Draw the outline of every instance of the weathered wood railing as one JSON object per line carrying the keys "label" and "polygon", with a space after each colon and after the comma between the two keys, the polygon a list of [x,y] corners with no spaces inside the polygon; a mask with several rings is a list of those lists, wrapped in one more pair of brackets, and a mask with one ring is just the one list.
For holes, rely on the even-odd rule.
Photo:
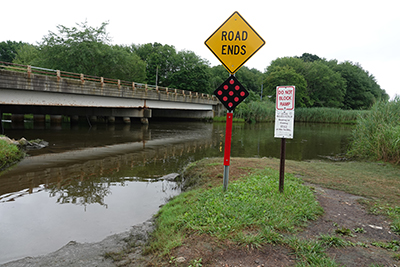
{"label": "weathered wood railing", "polygon": [[14,63],[0,61],[0,68],[15,71],[22,72],[26,72],[29,78],[33,74],[39,74],[43,75],[56,76],[59,81],[63,78],[67,78],[71,79],[80,80],[83,85],[87,81],[97,82],[101,84],[114,84],[118,86],[119,89],[122,86],[127,86],[132,88],[132,90],[139,89],[149,90],[153,90],[159,92],[163,92],[168,95],[169,94],[181,95],[201,98],[206,99],[210,99],[217,100],[215,96],[207,94],[178,89],[158,86],[121,80],[82,74],[44,68],[27,65],[23,65]]}

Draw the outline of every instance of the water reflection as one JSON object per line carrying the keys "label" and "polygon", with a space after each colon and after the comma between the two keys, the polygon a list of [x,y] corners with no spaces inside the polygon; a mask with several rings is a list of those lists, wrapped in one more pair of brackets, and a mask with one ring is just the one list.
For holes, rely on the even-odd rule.
{"label": "water reflection", "polygon": [[107,195],[111,193],[110,184],[108,183],[103,183],[98,180],[102,180],[100,177],[95,179],[79,181],[73,181],[67,184],[61,186],[60,184],[50,186],[47,188],[50,197],[57,197],[57,203],[62,204],[71,203],[85,206],[89,204],[94,204],[96,203],[106,207],[107,209],[107,204],[105,204],[104,199]]}
{"label": "water reflection", "polygon": [[94,203],[105,205],[103,199],[109,192],[108,188],[110,183],[119,183],[122,187],[127,178],[131,177],[133,172],[136,176],[157,178],[168,173],[177,171],[176,165],[187,164],[190,160],[185,160],[213,146],[212,133],[212,124],[202,124],[193,129],[182,129],[178,136],[175,131],[161,135],[158,131],[153,140],[139,140],[135,142],[98,147],[94,147],[77,150],[39,155],[26,158],[16,166],[3,174],[0,178],[0,202],[13,200],[26,194],[33,193],[37,187],[42,186],[51,191],[51,196],[55,196],[59,192],[58,203],[78,203],[82,205]]}
{"label": "water reflection", "polygon": [[[326,124],[315,124],[295,123],[294,135],[294,139],[286,139],[286,158],[290,160],[300,160],[321,159],[321,156],[334,155],[344,153],[347,151],[348,140],[353,126],[346,125]],[[233,157],[271,157],[280,158],[280,146],[281,142],[280,138],[274,138],[274,123],[261,123],[259,124],[233,124],[232,145],[231,153]],[[225,134],[225,125],[221,124],[216,126],[221,136]],[[223,149],[222,141],[220,138],[220,149]]]}

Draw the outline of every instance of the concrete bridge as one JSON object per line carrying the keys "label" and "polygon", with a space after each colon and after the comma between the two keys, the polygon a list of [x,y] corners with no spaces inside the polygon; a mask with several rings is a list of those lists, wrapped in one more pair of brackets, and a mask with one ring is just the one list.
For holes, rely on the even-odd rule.
{"label": "concrete bridge", "polygon": [[61,71],[29,66],[0,62],[0,113],[24,114],[70,116],[72,120],[76,120],[79,116],[94,120],[100,117],[112,123],[117,117],[122,117],[125,122],[130,122],[130,118],[140,118],[145,124],[149,118],[171,118],[194,119],[212,118],[221,106],[216,97],[200,93],[130,82]]}

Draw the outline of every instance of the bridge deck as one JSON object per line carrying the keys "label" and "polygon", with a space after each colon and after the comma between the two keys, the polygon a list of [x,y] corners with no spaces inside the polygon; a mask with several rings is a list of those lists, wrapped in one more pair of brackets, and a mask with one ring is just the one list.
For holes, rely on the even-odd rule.
{"label": "bridge deck", "polygon": [[188,116],[201,117],[212,117],[213,110],[220,102],[213,96],[181,90],[150,86],[143,84],[123,82],[116,80],[105,79],[101,77],[86,76],[77,74],[67,73],[69,77],[62,77],[60,71],[54,71],[51,76],[46,72],[40,74],[30,71],[28,65],[28,71],[24,72],[5,69],[0,69],[0,106],[1,112],[22,113],[76,115],[121,116],[134,117],[150,117],[153,109],[153,116],[157,114],[162,117],[166,117],[169,113],[172,117],[181,117],[185,112]]}

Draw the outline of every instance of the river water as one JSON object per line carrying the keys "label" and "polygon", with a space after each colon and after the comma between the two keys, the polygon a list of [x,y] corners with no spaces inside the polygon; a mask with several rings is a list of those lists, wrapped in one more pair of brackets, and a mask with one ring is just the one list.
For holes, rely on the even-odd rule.
{"label": "river water", "polygon": [[[48,147],[28,152],[29,156],[10,169],[0,174],[0,264],[20,258],[45,254],[59,249],[70,241],[85,242],[97,242],[112,234],[129,230],[131,226],[144,222],[157,212],[158,207],[180,192],[179,186],[165,177],[169,174],[177,173],[191,162],[207,157],[223,157],[225,127],[225,123],[177,122],[151,122],[146,126],[139,124],[124,125],[120,124],[110,125],[100,124],[90,127],[86,124],[71,126],[67,124],[53,129],[49,124],[43,129],[35,129],[31,124],[25,125],[25,129],[15,129],[9,124],[5,124],[5,135],[15,139],[25,138],[31,140],[39,138],[49,142]],[[305,124],[295,123],[294,139],[287,139],[286,158],[302,161],[345,153],[351,131],[351,126],[326,124]],[[274,139],[274,123],[252,124],[234,123],[233,127],[231,157],[280,157],[280,139]]]}

